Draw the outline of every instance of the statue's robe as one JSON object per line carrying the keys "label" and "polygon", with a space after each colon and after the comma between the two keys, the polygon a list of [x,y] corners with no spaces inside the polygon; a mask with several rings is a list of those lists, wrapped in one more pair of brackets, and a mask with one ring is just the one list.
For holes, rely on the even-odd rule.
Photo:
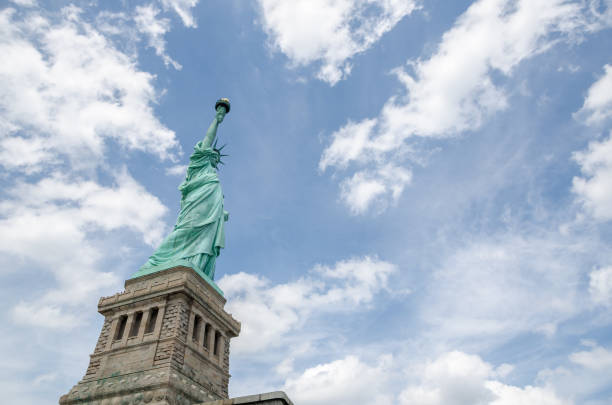
{"label": "statue's robe", "polygon": [[158,267],[180,260],[186,260],[209,277],[214,280],[215,261],[225,243],[224,224],[226,216],[223,205],[223,195],[216,169],[211,162],[219,155],[212,148],[203,146],[201,140],[195,147],[191,157],[185,181],[178,187],[182,195],[180,212],[175,227],[158,248],[141,270]]}

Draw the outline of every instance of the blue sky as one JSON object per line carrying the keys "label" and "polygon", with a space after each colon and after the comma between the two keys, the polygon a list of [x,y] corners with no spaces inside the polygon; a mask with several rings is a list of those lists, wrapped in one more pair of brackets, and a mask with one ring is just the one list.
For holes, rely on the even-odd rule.
{"label": "blue sky", "polygon": [[8,404],[52,404],[83,376],[103,319],[96,311],[97,298],[114,294],[147,258],[174,223],[179,205],[178,187],[193,145],[205,135],[217,97],[230,97],[233,107],[218,133],[229,154],[220,172],[228,212],[226,248],[217,262],[216,279],[228,298],[227,309],[242,322],[242,335],[232,341],[230,396],[282,389],[298,404],[393,404],[404,405],[609,404],[612,399],[612,71],[612,3],[608,0],[481,0],[477,1],[401,0],[200,1],[196,0],[101,1],[11,0],[0,9],[0,178],[1,350],[0,387]]}

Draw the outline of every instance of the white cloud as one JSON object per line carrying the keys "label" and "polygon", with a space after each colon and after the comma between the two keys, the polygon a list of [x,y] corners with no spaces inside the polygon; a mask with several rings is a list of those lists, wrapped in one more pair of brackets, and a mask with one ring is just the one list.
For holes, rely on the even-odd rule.
{"label": "white cloud", "polygon": [[[138,41],[138,36],[132,25],[132,20],[127,12],[120,12],[100,11],[95,18],[95,27],[102,34],[107,35],[107,39],[113,36],[119,36],[123,38],[122,45],[128,45],[131,47],[134,43]],[[135,53],[135,50],[131,49],[131,53]]]}
{"label": "white cloud", "polygon": [[496,379],[500,377],[497,369],[476,355],[471,355],[458,351],[453,351],[441,355],[436,359],[426,364],[421,372],[421,381],[417,384],[408,386],[400,395],[398,403],[408,405],[416,404],[423,405],[512,405],[516,404],[531,405],[564,405],[572,403],[559,398],[550,388],[529,386],[523,388],[507,385]]}
{"label": "white cloud", "polygon": [[424,367],[421,384],[407,387],[400,395],[400,404],[417,404],[428,405],[447,404],[451,405],[468,404],[486,404],[495,398],[491,391],[484,384],[487,377],[492,373],[493,369],[491,365],[483,361],[477,356],[455,351],[444,354]]}
{"label": "white cloud", "polygon": [[381,405],[393,403],[393,396],[386,388],[390,364],[392,360],[390,356],[381,356],[376,365],[370,365],[363,362],[357,357],[351,355],[342,359],[319,365],[306,369],[301,375],[287,379],[283,388],[296,403],[307,405],[312,404],[326,404],[349,405],[356,404]]}
{"label": "white cloud", "polygon": [[344,170],[349,164],[378,166],[390,163],[397,166],[403,163],[402,151],[410,137],[447,137],[479,128],[487,117],[508,107],[505,89],[494,76],[509,77],[521,62],[547,50],[562,38],[574,39],[586,30],[593,30],[590,11],[583,5],[562,0],[500,0],[486,1],[482,0],[472,4],[464,14],[459,17],[452,28],[444,34],[438,48],[429,58],[409,61],[406,68],[397,68],[395,73],[406,89],[406,97],[391,97],[384,105],[379,116],[356,123],[350,122],[331,135],[331,143],[323,152],[320,163],[321,170],[333,166]]}
{"label": "white cloud", "polygon": [[179,149],[174,132],[165,127],[154,114],[152,104],[156,103],[158,95],[152,84],[154,78],[151,74],[137,70],[135,61],[115,48],[103,35],[81,19],[79,10],[73,7],[65,9],[61,21],[54,23],[34,11],[18,20],[13,10],[7,9],[0,12],[0,52],[12,62],[0,65],[0,106],[2,113],[0,120],[0,164],[11,170],[41,170],[41,165],[57,163],[59,158],[67,157],[75,167],[92,167],[102,163],[107,141],[114,140],[127,149],[137,149],[153,153],[162,158],[172,158]]}
{"label": "white cloud", "polygon": [[575,114],[576,118],[584,119],[587,124],[592,125],[600,123],[611,117],[612,117],[612,65],[605,65],[604,68],[605,74],[595,82],[589,89],[582,108]]}
{"label": "white cloud", "polygon": [[58,372],[50,372],[52,373],[48,373],[42,374],[38,376],[33,380],[33,384],[36,385],[47,384],[56,380],[58,376]]}
{"label": "white cloud", "polygon": [[592,271],[590,275],[589,292],[594,302],[601,304],[612,305],[612,267],[605,267]]}
{"label": "white cloud", "polygon": [[13,319],[15,323],[19,324],[52,329],[57,329],[68,330],[78,326],[79,320],[76,315],[64,313],[59,306],[41,305],[38,303],[24,303],[22,302],[13,308],[12,313]]}
{"label": "white cloud", "polygon": [[166,18],[157,18],[160,11],[159,9],[152,5],[147,5],[145,6],[137,6],[135,9],[135,14],[134,19],[138,31],[144,34],[148,37],[148,46],[154,49],[157,55],[162,58],[166,66],[171,65],[178,70],[182,69],[181,65],[166,54],[166,44],[164,36],[170,29],[170,21]]}
{"label": "white cloud", "polygon": [[184,176],[186,173],[188,165],[175,165],[166,169],[166,174],[169,175],[180,176]]}
{"label": "white cloud", "polygon": [[549,336],[555,333],[557,325],[584,309],[587,305],[579,290],[582,266],[581,259],[585,253],[585,247],[572,241],[567,241],[554,234],[526,237],[510,234],[500,237],[487,236],[485,240],[470,241],[456,247],[455,251],[445,258],[440,266],[434,273],[428,287],[427,295],[422,305],[422,314],[424,321],[430,324],[438,339],[464,339],[477,346],[479,341],[487,341],[490,345],[496,338],[508,339],[521,333],[536,331]]}
{"label": "white cloud", "polygon": [[249,353],[258,352],[275,345],[282,345],[284,337],[290,332],[297,329],[311,317],[325,312],[352,311],[371,303],[376,293],[386,288],[388,278],[396,269],[394,265],[371,257],[364,257],[337,262],[334,267],[317,265],[311,272],[310,276],[284,284],[270,285],[269,281],[259,276],[243,273],[223,276],[218,283],[225,293],[228,300],[227,309],[242,322],[241,336],[232,342],[233,353]]}
{"label": "white cloud", "polygon": [[612,397],[609,392],[610,382],[610,376],[612,372],[612,351],[599,346],[593,342],[582,342],[590,349],[574,352],[569,355],[569,364],[552,369],[545,369],[540,371],[537,376],[537,380],[554,390],[559,395],[566,398],[573,398],[576,404],[589,404],[598,405],[609,404]]}
{"label": "white cloud", "polygon": [[[330,403],[345,404],[364,403],[368,404],[431,405],[572,405],[573,401],[557,384],[565,380],[554,380],[562,375],[559,371],[543,370],[537,377],[537,384],[521,386],[506,384],[504,380],[513,368],[510,364],[502,364],[496,367],[485,361],[479,356],[455,350],[442,353],[432,360],[414,362],[404,371],[397,367],[400,363],[388,355],[380,355],[373,364],[365,362],[357,356],[349,355],[342,359],[310,367],[299,373],[287,378],[283,388],[295,402],[307,404]],[[572,362],[581,366],[582,357],[592,357],[599,352],[609,358],[609,352],[595,346],[594,351],[576,353],[570,357]],[[574,367],[563,374],[564,379],[579,375],[580,371]],[[606,371],[611,365],[600,361],[595,369],[600,372]],[[402,381],[399,393],[395,383]],[[588,361],[589,367],[594,365]],[[605,377],[597,379],[603,381]]]}
{"label": "white cloud", "polygon": [[35,0],[9,0],[13,3],[20,6],[27,7],[32,7],[37,6],[37,1]]}
{"label": "white cloud", "polygon": [[73,327],[81,316],[78,306],[96,296],[100,290],[118,284],[118,278],[114,273],[99,270],[99,261],[113,255],[102,251],[91,238],[98,232],[128,229],[140,235],[146,243],[153,245],[161,239],[166,224],[161,220],[167,209],[158,199],[150,194],[125,172],[117,174],[117,184],[112,187],[104,187],[92,181],[69,178],[64,175],[54,174],[35,183],[18,183],[8,190],[8,198],[0,204],[0,250],[7,261],[14,260],[42,269],[43,274],[52,276],[56,283],[55,287],[47,285],[43,292],[38,291],[33,301],[21,301],[13,310],[13,318],[17,323],[54,327]]}
{"label": "white cloud", "polygon": [[294,66],[304,66],[319,62],[318,78],[332,85],[343,79],[350,74],[351,68],[350,60],[356,55],[367,50],[398,23],[401,19],[415,10],[417,2],[412,0],[295,0],[290,2],[279,0],[259,0],[262,23],[275,49],[285,54]]}
{"label": "white cloud", "polygon": [[497,381],[490,381],[485,385],[498,397],[490,405],[513,405],[517,404],[528,405],[569,405],[574,402],[564,398],[560,398],[553,390],[547,387],[540,387],[528,386],[521,388],[504,384]]}
{"label": "white cloud", "polygon": [[[574,153],[574,159],[580,166],[582,176],[573,178],[573,192],[577,194],[578,200],[583,206],[586,212],[590,214],[597,221],[607,221],[612,219],[612,132],[609,137],[602,141],[594,141],[589,144],[587,150]],[[604,65],[605,74],[592,84],[589,88],[582,108],[574,114],[574,118],[582,120],[588,125],[595,125],[603,123],[612,116],[612,65]],[[612,23],[612,6],[609,11],[610,23]]]}
{"label": "white cloud", "polygon": [[31,214],[38,216],[48,213],[53,205],[57,205],[58,209],[52,213],[69,213],[73,218],[73,223],[81,226],[94,225],[105,230],[110,230],[125,227],[141,234],[146,243],[153,245],[160,241],[165,226],[161,218],[167,211],[166,207],[154,196],[150,194],[124,170],[116,175],[117,186],[113,187],[104,187],[94,182],[69,178],[60,174],[53,174],[36,183],[18,183],[8,191],[8,195],[14,197],[0,205],[0,212],[12,220],[22,214]]}
{"label": "white cloud", "polygon": [[601,221],[607,221],[612,219],[612,134],[606,140],[599,142],[591,142],[586,151],[583,151],[574,153],[574,158],[579,164],[583,177],[574,177],[572,191],[577,194],[578,200],[584,207],[587,212],[591,214],[594,219]]}
{"label": "white cloud", "polygon": [[367,161],[369,157],[361,155],[363,151],[369,149],[374,145],[369,145],[369,136],[377,121],[374,119],[367,119],[357,123],[350,121],[340,129],[332,134],[333,141],[330,146],[325,149],[319,163],[319,169],[323,171],[330,166],[336,166],[342,168],[346,168],[351,161],[360,160]]}
{"label": "white cloud", "polygon": [[197,24],[193,16],[191,9],[197,5],[199,0],[161,0],[162,5],[167,9],[171,9],[178,14],[182,21],[185,26],[188,27],[195,28]]}
{"label": "white cloud", "polygon": [[572,362],[580,365],[588,369],[598,371],[602,371],[606,369],[612,369],[612,352],[603,348],[598,346],[594,346],[589,350],[572,353],[569,358]]}
{"label": "white cloud", "polygon": [[[0,164],[10,171],[11,177],[6,179],[0,210],[0,247],[4,273],[19,271],[48,281],[42,286],[34,285],[5,304],[13,306],[10,313],[14,322],[35,327],[70,328],[83,321],[84,316],[80,306],[96,299],[102,290],[120,285],[117,274],[101,267],[124,253],[121,249],[108,250],[107,233],[122,230],[139,237],[145,244],[154,245],[164,236],[166,207],[124,170],[114,171],[106,163],[107,143],[114,141],[127,150],[137,149],[164,158],[172,158],[180,151],[174,133],[159,122],[152,109],[158,95],[153,85],[154,76],[137,69],[135,55],[122,53],[105,35],[115,34],[98,31],[86,21],[80,9],[70,5],[54,16],[37,11],[18,13],[8,8],[0,12],[0,51],[13,62],[0,65]],[[119,13],[102,17],[125,22],[127,17]],[[101,185],[99,179],[108,176],[115,182],[111,185]]]}
{"label": "white cloud", "polygon": [[388,165],[378,168],[374,171],[365,170],[356,173],[350,178],[343,181],[341,185],[341,198],[353,214],[363,214],[373,206],[375,212],[380,213],[386,209],[389,199],[392,203],[396,203],[402,193],[405,186],[409,184],[412,178],[412,173],[408,170],[401,167]]}

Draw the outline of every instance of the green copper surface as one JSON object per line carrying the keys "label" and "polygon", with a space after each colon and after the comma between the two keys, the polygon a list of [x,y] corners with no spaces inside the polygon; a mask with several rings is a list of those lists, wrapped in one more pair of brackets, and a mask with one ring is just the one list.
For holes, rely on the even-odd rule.
{"label": "green copper surface", "polygon": [[217,172],[217,166],[220,161],[220,152],[213,146],[218,126],[223,120],[229,108],[229,99],[220,99],[224,102],[216,102],[216,115],[208,129],[205,138],[195,145],[185,179],[179,187],[181,194],[181,207],[175,227],[144,265],[131,278],[135,278],[180,265],[191,267],[223,295],[214,281],[216,259],[225,243],[224,222],[228,220],[229,214],[224,210],[223,195]]}

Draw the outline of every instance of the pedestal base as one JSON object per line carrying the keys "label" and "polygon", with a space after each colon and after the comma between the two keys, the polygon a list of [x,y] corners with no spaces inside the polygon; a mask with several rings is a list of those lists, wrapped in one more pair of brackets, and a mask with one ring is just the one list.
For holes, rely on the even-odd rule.
{"label": "pedestal base", "polygon": [[165,263],[161,265],[152,267],[144,267],[134,274],[132,276],[130,279],[134,279],[159,272],[165,270],[172,268],[179,267],[185,267],[193,269],[194,271],[210,285],[222,296],[224,296],[223,292],[218,286],[211,278],[201,271],[193,266],[193,264],[186,260],[177,260]]}
{"label": "pedestal base", "polygon": [[229,340],[239,334],[240,324],[223,309],[226,300],[192,268],[179,266],[126,280],[124,292],[100,299],[97,310],[106,317],[100,336],[84,377],[71,391],[59,400],[62,405],[77,404],[116,405],[122,404],[189,405],[208,401],[228,398],[229,366]]}
{"label": "pedestal base", "polygon": [[218,400],[210,402],[206,402],[199,405],[271,405],[294,405],[284,392],[280,391],[266,393],[239,397],[222,400]]}

